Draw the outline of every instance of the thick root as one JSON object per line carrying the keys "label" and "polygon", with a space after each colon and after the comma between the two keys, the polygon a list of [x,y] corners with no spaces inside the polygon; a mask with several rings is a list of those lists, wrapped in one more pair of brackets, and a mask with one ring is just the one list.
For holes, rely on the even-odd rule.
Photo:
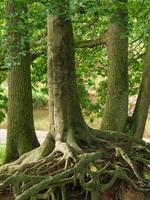
{"label": "thick root", "polygon": [[62,160],[66,160],[65,169],[66,169],[68,161],[69,161],[69,159],[73,161],[75,163],[76,163],[76,159],[71,150],[68,144],[64,142],[58,141],[56,141],[56,143],[55,148],[53,153],[57,152],[55,153],[59,152],[63,154],[62,159]]}

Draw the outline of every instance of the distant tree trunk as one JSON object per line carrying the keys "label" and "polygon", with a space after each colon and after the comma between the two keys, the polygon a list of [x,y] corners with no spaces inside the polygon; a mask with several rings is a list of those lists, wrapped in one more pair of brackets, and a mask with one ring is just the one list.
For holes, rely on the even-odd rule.
{"label": "distant tree trunk", "polygon": [[106,130],[123,131],[127,119],[128,113],[128,26],[128,19],[127,4],[127,0],[118,0],[113,2],[115,7],[112,15],[110,21],[110,23],[107,35],[107,39],[108,59],[109,61],[107,86],[107,93],[103,118],[102,117],[101,129]]}
{"label": "distant tree trunk", "polygon": [[136,105],[134,110],[133,115],[131,119],[131,133],[136,136],[134,137],[140,138],[142,139],[144,132],[146,121],[149,109],[150,101],[150,37],[149,35],[148,46],[146,52],[144,63],[143,74],[141,83],[138,97]]}
{"label": "distant tree trunk", "polygon": [[[127,0],[117,0],[113,2],[115,7],[111,17],[107,37],[108,60],[109,60],[108,74],[107,91],[104,114],[102,120],[101,129],[106,130],[120,131],[124,131],[127,122],[128,116],[128,19]],[[127,187],[122,181],[121,185],[119,182],[115,187],[110,188],[110,190],[103,194],[101,200],[115,200],[119,199],[124,200],[140,200],[144,199],[143,193],[139,193],[132,189],[133,188]]]}
{"label": "distant tree trunk", "polygon": [[8,57],[11,64],[8,74],[8,119],[6,152],[5,162],[9,162],[16,159],[23,154],[31,150],[39,145],[35,133],[33,122],[33,118],[32,95],[31,87],[30,66],[30,53],[29,44],[27,40],[27,30],[19,30],[19,26],[23,26],[24,25],[20,18],[21,12],[25,9],[21,3],[8,0],[6,2],[6,15],[7,19],[6,20],[8,43]]}
{"label": "distant tree trunk", "polygon": [[[150,101],[150,94],[149,90],[150,86],[150,35],[149,37],[148,44],[145,57],[144,62],[143,74],[141,83],[138,97],[136,105],[134,110],[133,115],[131,118],[131,119],[129,126],[128,124],[130,133],[136,137],[142,139],[144,132],[146,121],[149,109]],[[136,191],[132,188],[124,185],[122,189],[122,199],[125,200],[148,200],[149,198],[149,193],[138,192]],[[143,168],[141,164],[139,165],[141,166],[137,166],[137,171],[138,169],[139,173],[142,173]]]}

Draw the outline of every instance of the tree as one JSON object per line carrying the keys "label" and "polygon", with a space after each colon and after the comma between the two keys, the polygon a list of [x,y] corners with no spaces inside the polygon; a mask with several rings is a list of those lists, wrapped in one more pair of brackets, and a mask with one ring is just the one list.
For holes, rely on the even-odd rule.
{"label": "tree", "polygon": [[[149,71],[147,65],[148,61],[145,61],[142,80],[137,101],[132,117],[128,117],[128,93],[129,95],[128,88],[129,83],[128,74],[128,66],[133,67],[128,61],[128,48],[130,47],[128,43],[129,27],[128,29],[129,24],[127,7],[128,3],[126,0],[113,1],[114,7],[113,13],[111,17],[109,28],[107,34],[107,44],[109,65],[108,74],[107,93],[105,105],[105,109],[101,125],[101,128],[105,130],[110,130],[125,131],[139,138],[143,137],[145,125],[149,108],[149,99],[148,92],[145,92],[148,84],[149,86]],[[146,55],[145,60],[148,60],[150,58]],[[137,65],[139,63],[134,63]]]}
{"label": "tree", "polygon": [[[147,89],[147,85],[149,85],[149,70],[147,65],[147,61],[145,61],[144,66],[143,78],[142,81],[138,98],[135,109],[133,113],[133,116],[128,118],[128,81],[129,83],[128,76],[128,22],[127,1],[125,0],[114,1],[115,9],[110,21],[110,26],[107,34],[107,43],[109,64],[108,75],[107,93],[104,113],[101,125],[101,129],[108,130],[125,131],[129,134],[135,135],[137,137],[142,139],[144,133],[144,129],[150,104],[149,97]],[[123,188],[122,191],[122,195],[127,197],[127,199],[136,199],[137,194],[141,200],[142,196],[143,198],[143,194],[138,194],[130,188],[128,188],[125,193]],[[149,59],[149,52],[148,54],[149,49],[147,49],[147,54],[145,58],[147,60]],[[104,196],[105,200],[108,198],[109,193]]]}
{"label": "tree", "polygon": [[105,108],[101,124],[101,129],[106,130],[123,131],[127,120],[128,114],[128,17],[127,4],[127,0],[118,0],[114,2],[114,9],[109,24],[109,28],[107,34],[107,46],[108,54],[109,66],[107,70],[107,93],[106,97]]}
{"label": "tree", "polygon": [[141,138],[142,139],[143,137],[146,121],[149,109],[150,101],[149,87],[150,85],[150,65],[149,67],[150,61],[150,46],[149,48],[150,42],[150,37],[148,40],[148,44],[147,51],[145,57],[143,70],[143,74],[138,96],[136,105],[130,122],[130,128],[131,133],[135,135],[137,138]]}
{"label": "tree", "polygon": [[[144,61],[143,74],[141,83],[138,97],[137,101],[133,114],[131,118],[130,126],[127,133],[129,134],[130,133],[131,134],[130,130],[134,136],[134,137],[142,139],[147,116],[149,108],[150,103],[150,99],[148,89],[149,84],[150,85],[149,80],[150,82],[149,70],[150,46],[149,47],[150,41],[148,38],[148,43]],[[125,187],[122,183],[121,187],[122,197],[128,200],[133,200],[149,198],[148,194],[144,195],[145,194],[138,191],[138,192],[134,190],[129,185],[125,185]],[[109,195],[113,196],[112,200],[113,199],[115,199],[117,194],[115,190],[116,189],[114,186],[114,194],[112,189],[111,191],[110,189],[110,193],[108,193],[104,194],[103,198],[106,200],[109,199]],[[137,171],[139,171],[139,173],[144,173],[143,170],[142,163],[139,163],[137,166]],[[145,196],[147,195],[148,197]]]}
{"label": "tree", "polygon": [[[66,149],[68,152],[63,152],[65,156],[69,156],[68,147],[68,143],[70,140],[70,143],[73,148],[81,150],[74,140],[74,133],[79,134],[84,138],[87,131],[87,128],[82,115],[79,103],[76,84],[75,77],[75,71],[74,48],[73,49],[74,44],[72,26],[70,20],[65,20],[65,18],[61,16],[51,16],[51,14],[48,18],[48,78],[49,100],[50,122],[50,132],[49,130],[50,135],[53,135],[53,139],[55,139],[56,150],[62,151]],[[67,147],[62,149],[61,143]],[[61,12],[61,6],[59,11],[57,13]]]}
{"label": "tree", "polygon": [[[142,163],[144,170],[148,169],[150,147],[144,142],[119,132],[93,130],[87,126],[83,119],[78,100],[76,85],[76,81],[74,61],[74,46],[71,20],[68,14],[68,8],[67,1],[63,2],[58,1],[48,17],[48,70],[49,88],[50,120],[50,130],[45,142],[42,146],[22,156],[16,161],[10,164],[5,165],[0,168],[0,173],[2,176],[2,181],[0,185],[0,189],[4,189],[8,186],[13,185],[15,194],[17,200],[23,200],[31,198],[38,199],[54,199],[55,197],[59,199],[83,199],[88,198],[94,200],[100,199],[100,195],[116,184],[118,190],[118,183],[120,187],[120,180],[130,184],[135,190],[147,192],[150,188],[147,179],[137,172],[136,167],[139,162]],[[79,188],[81,192],[79,195]]]}
{"label": "tree", "polygon": [[5,162],[9,162],[16,159],[25,153],[31,150],[39,145],[35,133],[33,122],[32,94],[31,88],[30,65],[30,53],[28,37],[28,32],[25,28],[25,19],[20,15],[26,11],[26,5],[19,2],[15,2],[10,0],[6,1],[7,33],[8,57],[10,65],[8,75],[8,86],[9,90],[8,95],[8,127],[7,132],[8,130],[7,138],[6,153]]}

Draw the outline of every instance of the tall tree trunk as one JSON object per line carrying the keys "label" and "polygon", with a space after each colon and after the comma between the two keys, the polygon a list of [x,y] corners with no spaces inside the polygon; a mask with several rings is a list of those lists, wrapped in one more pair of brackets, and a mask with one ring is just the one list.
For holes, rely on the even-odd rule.
{"label": "tall tree trunk", "polygon": [[150,90],[149,92],[150,86],[150,37],[149,35],[148,44],[145,57],[144,62],[143,74],[141,83],[138,97],[136,105],[134,110],[133,115],[131,119],[131,130],[130,130],[133,135],[135,135],[135,137],[140,138],[142,139],[144,132],[146,121],[149,109],[150,101]]}
{"label": "tall tree trunk", "polygon": [[102,117],[101,129],[106,130],[122,131],[124,128],[127,119],[128,113],[128,26],[128,19],[127,4],[127,0],[118,0],[113,2],[115,7],[112,15],[110,21],[110,23],[107,35],[107,39],[108,59],[109,61],[107,86],[107,93],[103,118]]}
{"label": "tall tree trunk", "polygon": [[[74,135],[78,135],[79,131],[81,134],[81,130],[85,129],[85,123],[81,111],[77,91],[75,75],[74,47],[74,43],[72,27],[70,20],[62,17],[49,15],[48,18],[48,77],[49,99],[50,126],[50,135],[54,138],[55,142],[60,141],[70,143],[70,145],[75,144],[73,140]],[[47,139],[47,144],[44,149],[47,149],[49,145],[48,139],[49,135]]]}
{"label": "tall tree trunk", "polygon": [[[104,113],[101,125],[101,129],[106,130],[120,131],[124,131],[128,117],[128,19],[127,0],[115,0],[114,3],[114,10],[110,20],[110,23],[107,35],[107,41],[108,57],[109,63],[108,72],[107,93]],[[126,187],[124,183],[122,183],[121,186],[117,183],[116,187],[110,189],[110,190],[103,194],[102,200],[114,200],[118,199],[127,200],[125,199],[132,200],[139,200],[138,196],[142,200],[144,197],[143,193],[138,193],[131,188]]]}
{"label": "tall tree trunk", "polygon": [[27,40],[28,35],[27,30],[23,30],[20,33],[19,26],[25,27],[21,18],[21,12],[25,9],[24,5],[23,5],[18,2],[17,3],[11,0],[7,0],[6,5],[6,16],[7,18],[6,23],[7,27],[8,47],[8,56],[10,63],[11,61],[11,66],[8,73],[8,119],[6,152],[5,162],[9,162],[16,159],[23,154],[31,150],[39,145],[35,133],[33,122],[33,117],[32,96],[31,84],[30,69],[30,61],[29,44]]}

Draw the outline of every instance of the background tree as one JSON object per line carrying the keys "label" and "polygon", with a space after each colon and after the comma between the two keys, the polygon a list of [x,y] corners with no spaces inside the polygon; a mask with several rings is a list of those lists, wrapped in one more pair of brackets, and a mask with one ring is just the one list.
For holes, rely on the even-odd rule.
{"label": "background tree", "polygon": [[150,38],[148,41],[148,45],[147,50],[144,61],[143,74],[141,83],[139,91],[139,93],[136,105],[131,119],[130,126],[131,126],[131,130],[132,134],[136,136],[137,138],[141,138],[142,139],[143,137],[146,121],[148,115],[150,102],[149,88],[150,84],[150,47]]}
{"label": "background tree", "polygon": [[109,23],[110,23],[106,38],[107,43],[109,66],[107,70],[107,92],[104,112],[101,125],[101,129],[110,130],[123,131],[127,119],[128,113],[128,17],[127,4],[127,0],[118,0],[114,2],[114,9]]}
{"label": "background tree", "polygon": [[8,61],[10,64],[8,76],[8,85],[9,89],[8,96],[8,127],[7,131],[8,131],[7,137],[6,152],[5,162],[9,162],[16,159],[20,156],[38,146],[39,144],[36,137],[33,123],[33,119],[32,96],[31,89],[30,66],[30,53],[29,44],[28,33],[26,25],[25,18],[26,17],[21,14],[25,14],[27,10],[26,5],[18,1],[16,2],[9,0],[6,3],[6,19],[7,29],[8,57]]}
{"label": "background tree", "polygon": [[[146,81],[145,85],[149,85],[149,78],[146,78],[146,75],[143,75],[142,81],[135,109],[131,118],[128,118],[128,85],[132,80],[133,78],[128,79],[128,64],[130,64],[130,69],[129,73],[135,65],[139,65],[139,62],[131,63],[134,61],[130,57],[132,52],[134,55],[134,47],[130,47],[134,43],[141,39],[139,38],[135,40],[135,38],[129,46],[128,42],[128,38],[129,30],[132,34],[132,32],[129,28],[129,24],[131,23],[131,18],[129,21],[127,10],[131,4],[126,1],[114,1],[114,8],[113,13],[111,20],[113,25],[109,25],[113,27],[108,30],[107,36],[108,40],[107,44],[108,48],[108,56],[109,62],[112,63],[113,58],[116,59],[116,64],[114,61],[114,70],[112,66],[108,70],[108,75],[107,94],[106,98],[105,109],[101,126],[102,129],[109,129],[109,124],[111,130],[119,130],[119,126],[123,123],[120,123],[119,119],[124,121],[123,124],[124,124],[120,130],[129,132],[129,133],[138,137],[142,138],[144,133],[144,129],[146,121],[149,108],[149,98],[146,94],[144,84]],[[118,35],[120,39],[120,44],[122,49],[119,48],[119,44],[115,40]],[[140,53],[136,55],[137,59],[142,57],[144,52],[140,52]],[[142,49],[141,41],[137,46],[138,48]],[[128,63],[128,47],[130,52],[129,57],[130,59]],[[120,95],[125,100],[121,101],[119,97]],[[145,11],[143,15],[147,17],[147,12]],[[144,66],[144,72],[145,71],[146,65],[147,65],[145,61]],[[117,116],[112,117],[113,112]],[[116,124],[110,120],[116,120]],[[122,33],[116,32],[120,29]],[[148,60],[148,56],[146,56],[145,60]],[[122,63],[123,64],[119,63],[119,58]],[[116,100],[119,103],[112,102]],[[140,78],[136,79],[140,82]],[[136,121],[140,118],[140,122]],[[134,4],[130,7],[133,9],[133,7]],[[113,85],[115,86],[113,91]],[[143,108],[145,111],[142,112]],[[136,85],[138,83],[135,81]],[[108,122],[108,127],[106,126]],[[148,74],[148,70],[146,73]],[[134,93],[132,90],[132,94]],[[144,101],[141,103],[139,102]],[[141,47],[138,46],[141,45]],[[131,87],[130,90],[131,93]]]}

